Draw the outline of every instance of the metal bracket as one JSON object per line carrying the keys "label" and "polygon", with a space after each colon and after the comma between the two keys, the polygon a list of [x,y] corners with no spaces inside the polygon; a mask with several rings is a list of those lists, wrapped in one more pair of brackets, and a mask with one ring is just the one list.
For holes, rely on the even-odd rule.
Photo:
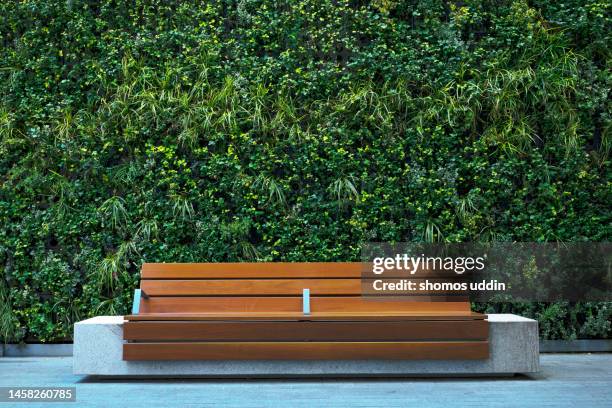
{"label": "metal bracket", "polygon": [[310,290],[308,289],[303,289],[303,314],[306,315],[310,315]]}
{"label": "metal bracket", "polygon": [[132,314],[134,315],[138,315],[139,313],[139,309],[141,297],[141,293],[142,293],[141,289],[135,289],[134,294],[134,296],[132,308]]}

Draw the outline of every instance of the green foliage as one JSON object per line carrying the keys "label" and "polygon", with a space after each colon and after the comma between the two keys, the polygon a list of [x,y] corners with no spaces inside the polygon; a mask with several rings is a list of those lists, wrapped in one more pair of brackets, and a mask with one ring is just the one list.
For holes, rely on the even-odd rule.
{"label": "green foliage", "polygon": [[0,339],[5,342],[9,342],[19,338],[19,330],[18,321],[14,318],[11,304],[7,289],[1,283],[0,288]]}
{"label": "green foliage", "polygon": [[[481,1],[262,1],[72,1],[25,0],[0,3],[0,269],[1,273],[0,334],[4,339],[54,341],[70,337],[74,320],[101,313],[126,313],[142,261],[325,261],[358,260],[361,243],[369,241],[609,241],[611,237],[610,106],[610,6],[607,2]],[[484,305],[540,318],[544,338],[610,337],[610,304]]]}

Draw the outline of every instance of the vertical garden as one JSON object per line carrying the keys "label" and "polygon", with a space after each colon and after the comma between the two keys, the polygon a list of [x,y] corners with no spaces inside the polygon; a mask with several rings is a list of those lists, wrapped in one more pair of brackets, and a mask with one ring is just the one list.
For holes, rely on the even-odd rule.
{"label": "vertical garden", "polygon": [[[277,1],[81,0],[26,0],[0,2],[0,339],[4,341],[65,341],[71,336],[73,322],[97,314],[122,314],[128,311],[141,262],[274,261],[359,261],[361,244],[372,241],[507,241],[540,242],[610,241],[612,237],[612,175],[610,159],[612,6],[609,1],[471,0]],[[479,310],[510,310],[539,319],[543,338],[610,337],[611,303],[511,303],[478,305]]]}

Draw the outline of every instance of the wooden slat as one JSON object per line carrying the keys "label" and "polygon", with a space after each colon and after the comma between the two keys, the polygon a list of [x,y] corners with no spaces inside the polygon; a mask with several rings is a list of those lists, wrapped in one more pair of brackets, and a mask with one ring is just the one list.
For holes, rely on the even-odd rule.
{"label": "wooden slat", "polygon": [[[376,296],[417,296],[426,295],[431,296],[432,300],[445,301],[447,292],[438,291],[434,293],[426,291],[403,292],[397,291],[374,291],[370,280],[352,279],[298,279],[233,279],[225,280],[213,279],[191,280],[141,280],[141,289],[151,296],[257,296],[261,295],[266,296],[274,295],[301,296],[304,288],[309,288],[312,295],[353,295]],[[418,284],[422,279],[411,279]],[[457,301],[466,300],[465,296]],[[451,296],[453,292],[448,292]]]}
{"label": "wooden slat", "polygon": [[386,278],[413,278],[417,277],[424,278],[461,277],[451,271],[433,271],[420,269],[415,276],[404,270],[385,270],[384,275],[374,274],[370,263],[352,262],[261,262],[257,263],[146,263],[141,266],[141,279],[236,279],[269,278],[289,279],[296,278],[318,278],[322,279],[337,278],[356,278],[365,277],[373,279]]}
{"label": "wooden slat", "polygon": [[265,263],[146,263],[142,265],[141,274],[141,279],[224,279],[277,278],[361,278],[362,264],[357,262],[313,262],[307,263],[275,262]]}
{"label": "wooden slat", "polygon": [[486,319],[486,315],[469,311],[465,312],[457,312],[449,311],[447,312],[345,312],[321,312],[305,315],[300,312],[251,312],[247,313],[237,312],[215,313],[154,313],[124,316],[127,321],[236,321],[348,321],[397,321],[430,320],[452,321],[457,320],[479,320]]}
{"label": "wooden slat", "polygon": [[229,322],[128,322],[123,325],[124,340],[153,341],[272,341],[390,341],[429,340],[486,340],[488,336],[488,323],[483,320],[473,320],[471,321],[401,321],[349,322],[344,321],[332,322]]}
{"label": "wooden slat", "polygon": [[[245,297],[153,297],[141,300],[140,313],[193,313],[204,312],[208,313],[241,312],[245,313],[256,312],[302,312],[302,300],[298,297]],[[462,311],[467,312],[471,309],[469,302],[427,302],[370,300],[360,297],[320,297],[312,296],[311,301],[311,312],[370,312],[425,312]]]}
{"label": "wooden slat", "polygon": [[247,296],[270,295],[290,295],[301,296],[304,288],[309,288],[312,295],[361,295],[361,279],[248,279],[239,280],[142,280],[141,287],[149,296],[191,296],[196,295],[207,296],[238,295]]}
{"label": "wooden slat", "polygon": [[[373,272],[373,267],[371,263],[353,262],[257,262],[255,263],[146,263],[142,265],[141,276],[145,279],[216,279],[255,278],[357,278],[364,275],[370,278],[393,277],[402,278],[427,277],[461,277],[452,271],[440,270],[428,270],[420,267],[415,275],[413,271],[389,269],[385,270],[384,274],[377,274]],[[467,272],[464,276],[469,276]]]}
{"label": "wooden slat", "polygon": [[123,347],[123,359],[128,361],[145,360],[348,360],[391,359],[395,360],[410,359],[446,360],[456,359],[467,360],[488,358],[488,342],[483,341],[467,342],[456,342],[206,342],[165,343],[125,343]]}

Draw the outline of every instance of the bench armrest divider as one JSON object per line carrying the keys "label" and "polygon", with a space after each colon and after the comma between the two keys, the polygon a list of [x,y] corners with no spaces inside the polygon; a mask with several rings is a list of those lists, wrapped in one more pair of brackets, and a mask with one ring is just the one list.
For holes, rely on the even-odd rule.
{"label": "bench armrest divider", "polygon": [[141,295],[141,289],[135,289],[134,294],[134,296],[132,308],[132,314],[135,315],[139,314],[139,310]]}
{"label": "bench armrest divider", "polygon": [[309,315],[310,313],[310,290],[308,289],[303,289],[303,311],[304,315]]}

